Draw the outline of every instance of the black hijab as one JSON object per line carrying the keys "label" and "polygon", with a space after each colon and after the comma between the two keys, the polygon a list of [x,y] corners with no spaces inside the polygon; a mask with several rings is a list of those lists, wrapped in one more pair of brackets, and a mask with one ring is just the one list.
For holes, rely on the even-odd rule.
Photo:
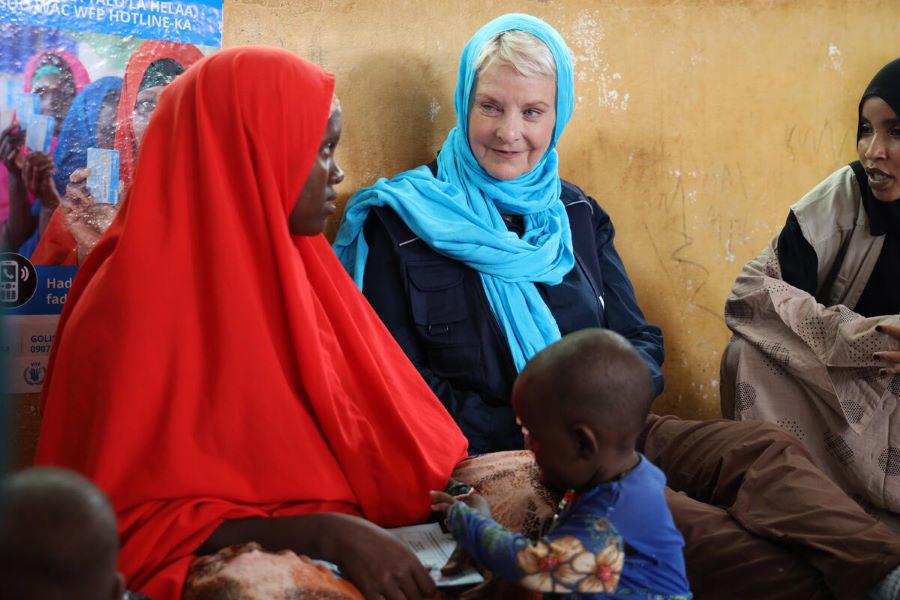
{"label": "black hijab", "polygon": [[[876,95],[887,103],[896,115],[900,115],[900,57],[884,66],[873,78],[864,92],[858,106],[858,117],[857,142],[861,138],[862,120],[862,109],[866,100]],[[864,177],[859,177],[867,210],[873,225],[873,235],[883,234],[885,227],[896,230],[900,233],[900,202],[880,202],[873,197]]]}
{"label": "black hijab", "polygon": [[858,130],[857,139],[859,141],[862,117],[861,113],[863,105],[869,97],[876,96],[884,100],[891,108],[895,114],[900,115],[900,58],[897,58],[886,65],[876,74],[867,87],[859,103],[858,110]]}
{"label": "black hijab", "polygon": [[[860,189],[863,204],[868,217],[870,233],[874,236],[885,236],[881,252],[862,293],[853,310],[866,317],[895,314],[900,313],[900,277],[896,277],[900,269],[900,200],[886,203],[875,198],[868,184],[868,177],[861,162],[857,160],[850,164]],[[815,296],[819,283],[817,279],[818,258],[814,249],[804,237],[796,216],[792,211],[778,241],[778,254],[784,281]],[[867,99],[874,96],[881,98],[891,107],[895,114],[900,115],[900,59],[896,59],[882,68],[869,83],[859,103],[857,141],[861,138],[862,107]]]}
{"label": "black hijab", "polygon": [[[872,235],[886,235],[882,251],[863,292],[854,310],[865,316],[874,316],[897,313],[900,308],[900,279],[897,274],[900,263],[900,199],[892,202],[883,202],[875,198],[868,186],[866,174],[859,162],[855,161],[852,166],[857,175],[870,225]],[[900,116],[900,59],[896,59],[883,67],[869,83],[860,101],[858,109],[858,127],[857,140],[859,140],[862,120],[861,112],[863,105],[868,98],[876,96],[884,100],[896,114]]]}

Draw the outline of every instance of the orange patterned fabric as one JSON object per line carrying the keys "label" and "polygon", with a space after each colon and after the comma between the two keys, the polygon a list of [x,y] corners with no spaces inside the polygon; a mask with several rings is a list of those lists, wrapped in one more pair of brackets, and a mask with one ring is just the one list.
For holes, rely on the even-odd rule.
{"label": "orange patterned fabric", "polygon": [[546,522],[552,517],[560,499],[545,488],[540,480],[540,471],[530,451],[523,450],[487,454],[468,459],[459,464],[454,472],[453,477],[476,488],[489,501],[493,518],[509,530],[534,538],[539,537]]}
{"label": "orange patterned fabric", "polygon": [[289,600],[299,598],[322,600],[363,600],[362,594],[348,581],[340,579],[324,566],[291,552],[267,553],[258,545],[254,543],[227,547],[214,555],[204,556],[195,560],[189,570],[181,600],[225,600],[238,597],[242,600]]}

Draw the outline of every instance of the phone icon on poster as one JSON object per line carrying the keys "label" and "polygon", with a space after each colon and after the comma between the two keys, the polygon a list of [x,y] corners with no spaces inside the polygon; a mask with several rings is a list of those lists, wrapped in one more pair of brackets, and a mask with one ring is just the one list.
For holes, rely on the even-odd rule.
{"label": "phone icon on poster", "polygon": [[6,309],[14,309],[29,302],[34,295],[37,287],[37,273],[31,262],[26,258],[16,253],[6,252],[0,254],[0,312]]}
{"label": "phone icon on poster", "polygon": [[17,262],[10,260],[4,260],[0,265],[0,301],[5,302],[17,302],[19,295],[19,289],[18,266]]}

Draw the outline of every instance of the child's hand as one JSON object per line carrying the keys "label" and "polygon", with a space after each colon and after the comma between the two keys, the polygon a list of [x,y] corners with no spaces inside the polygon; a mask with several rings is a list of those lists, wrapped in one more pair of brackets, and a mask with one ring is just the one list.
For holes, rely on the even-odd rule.
{"label": "child's hand", "polygon": [[484,576],[484,581],[462,593],[458,598],[477,599],[491,599],[501,597],[500,593],[496,586],[496,581],[490,572],[478,566],[474,562],[461,544],[458,544],[444,566],[441,569],[441,573],[446,576],[451,576],[459,573],[470,567],[474,567]]}
{"label": "child's hand", "polygon": [[430,490],[431,508],[432,512],[445,513],[457,500],[455,497],[442,491]]}
{"label": "child's hand", "polygon": [[490,518],[492,517],[489,503],[481,495],[476,492],[471,492],[462,496],[453,496],[445,492],[435,490],[430,492],[431,503],[431,511],[445,514],[451,505],[457,502],[462,501],[468,506],[474,509],[484,516]]}
{"label": "child's hand", "polygon": [[489,504],[485,498],[479,494],[475,493],[461,498],[461,501],[470,507],[478,511],[482,515],[489,518],[492,518],[492,516]]}
{"label": "child's hand", "polygon": [[456,575],[471,566],[472,562],[470,557],[461,544],[457,543],[456,547],[448,559],[444,566],[441,567],[441,573],[446,576]]}

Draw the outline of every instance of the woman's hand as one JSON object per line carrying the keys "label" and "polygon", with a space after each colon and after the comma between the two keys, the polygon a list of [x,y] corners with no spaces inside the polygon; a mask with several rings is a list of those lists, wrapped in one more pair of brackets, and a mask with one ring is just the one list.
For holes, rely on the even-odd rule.
{"label": "woman's hand", "polygon": [[25,131],[21,129],[18,123],[14,122],[6,128],[0,134],[0,160],[10,173],[17,174],[21,172],[23,160],[20,152],[25,140]]}
{"label": "woman's hand", "polygon": [[32,152],[25,157],[22,170],[22,175],[28,189],[39,198],[43,206],[47,208],[55,208],[60,203],[60,197],[52,176],[57,171],[56,166],[51,156],[42,152]]}
{"label": "woman's hand", "polygon": [[197,554],[211,554],[231,545],[255,542],[270,551],[291,550],[297,554],[325,560],[337,564],[343,577],[355,586],[368,600],[417,600],[435,596],[436,587],[428,572],[407,545],[383,529],[360,517],[336,513],[321,513],[295,516],[271,517],[255,517],[224,521],[197,550]]}
{"label": "woman's hand", "polygon": [[[875,358],[884,361],[890,365],[881,369],[881,374],[900,374],[900,350],[895,351],[882,351],[874,353]],[[876,326],[876,331],[883,333],[899,341],[900,341],[900,326],[885,324]]]}
{"label": "woman's hand", "polygon": [[436,593],[436,587],[427,570],[406,544],[379,527],[360,518],[344,523],[336,533],[339,546],[337,563],[343,576],[357,587],[368,600],[409,600],[433,597]]}
{"label": "woman's hand", "polygon": [[73,172],[70,178],[65,195],[61,200],[59,207],[77,244],[79,264],[106,232],[119,209],[119,204],[104,204],[96,203],[87,188],[87,179],[90,173],[90,169],[84,168]]}

